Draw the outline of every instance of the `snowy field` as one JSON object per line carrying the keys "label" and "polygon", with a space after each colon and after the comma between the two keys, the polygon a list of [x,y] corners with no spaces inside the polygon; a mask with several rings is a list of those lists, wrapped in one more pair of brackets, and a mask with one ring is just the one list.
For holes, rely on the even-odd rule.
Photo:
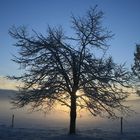
{"label": "snowy field", "polygon": [[[73,136],[68,135],[69,121],[69,113],[66,113],[62,111],[57,111],[52,113],[45,116],[43,116],[40,112],[28,113],[26,109],[11,110],[11,106],[9,96],[12,96],[11,95],[13,91],[0,90],[0,140],[140,140],[140,98],[134,99],[127,102],[128,105],[133,107],[131,108],[136,111],[136,114],[133,114],[129,117],[124,117],[123,122],[123,130],[124,132],[121,136],[120,131],[120,119],[116,120],[112,120],[104,118],[94,117],[88,116],[88,114],[84,113],[85,114],[78,115],[77,122],[77,135]],[[14,129],[10,128],[12,114],[15,114]]]}
{"label": "snowy field", "polygon": [[77,135],[73,136],[68,135],[67,132],[69,130],[60,128],[58,129],[33,129],[25,128],[27,129],[21,128],[9,128],[5,126],[0,126],[0,140],[140,140],[140,133],[129,132],[125,132],[125,133],[121,135],[120,133],[111,131],[104,131],[100,129],[93,129],[78,131],[77,129]]}

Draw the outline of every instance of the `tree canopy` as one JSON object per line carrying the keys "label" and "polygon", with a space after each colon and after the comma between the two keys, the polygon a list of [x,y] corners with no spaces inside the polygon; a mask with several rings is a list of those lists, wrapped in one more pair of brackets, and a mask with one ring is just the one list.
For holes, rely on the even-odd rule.
{"label": "tree canopy", "polygon": [[140,75],[140,46],[138,43],[136,46],[136,50],[134,54],[134,63],[132,67],[133,75],[134,73],[133,79],[136,91],[137,94],[140,95],[140,87],[139,89],[140,85],[139,87]]}
{"label": "tree canopy", "polygon": [[134,64],[132,68],[134,75],[138,77],[140,80],[140,45],[137,44],[136,46],[136,50],[134,54]]}
{"label": "tree canopy", "polygon": [[32,108],[37,110],[45,107],[45,109],[49,110],[58,102],[69,107],[70,111],[70,134],[75,133],[76,119],[76,115],[77,109],[85,109],[89,111],[92,115],[101,115],[107,112],[108,116],[115,117],[114,109],[121,111],[127,109],[121,102],[128,96],[129,92],[124,88],[129,88],[130,84],[129,85],[130,74],[127,70],[124,65],[120,65],[113,62],[112,57],[106,58],[104,54],[102,57],[95,56],[95,50],[98,49],[101,51],[106,51],[108,47],[107,41],[112,37],[112,33],[102,26],[103,12],[98,10],[96,6],[88,10],[85,16],[79,17],[72,16],[72,28],[75,32],[75,34],[70,36],[65,35],[63,31],[62,27],[58,27],[52,28],[49,26],[47,30],[47,35],[44,35],[33,30],[33,34],[31,36],[27,30],[24,26],[20,27],[13,27],[9,30],[9,34],[15,39],[17,40],[15,46],[19,48],[18,51],[18,55],[13,57],[13,61],[20,65],[20,68],[24,70],[24,73],[20,76],[13,76],[10,78],[22,81],[24,84],[24,86],[19,88],[19,93],[14,97],[13,103],[18,107],[23,107],[29,104],[33,107]]}

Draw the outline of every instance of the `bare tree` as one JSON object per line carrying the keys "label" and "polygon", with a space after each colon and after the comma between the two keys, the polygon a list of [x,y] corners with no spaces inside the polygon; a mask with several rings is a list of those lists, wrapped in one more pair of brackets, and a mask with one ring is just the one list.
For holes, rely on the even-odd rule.
{"label": "bare tree", "polygon": [[101,21],[103,17],[103,13],[97,10],[97,6],[89,10],[84,17],[76,17],[72,16],[72,27],[75,31],[75,35],[69,37],[64,35],[62,28],[52,28],[48,27],[47,37],[37,32],[33,31],[34,35],[30,36],[27,31],[25,27],[21,27],[17,28],[13,27],[9,30],[10,35],[17,40],[16,46],[19,48],[19,52],[18,56],[15,56],[13,61],[14,61],[20,65],[20,68],[24,70],[24,74],[20,76],[13,76],[12,79],[21,80],[24,84],[24,86],[20,88],[19,92],[14,99],[14,104],[18,107],[23,107],[26,105],[30,104],[33,109],[42,109],[45,104],[45,109],[49,110],[58,102],[66,106],[70,109],[70,127],[69,134],[76,134],[76,115],[77,109],[85,109],[89,111],[92,115],[102,115],[102,113],[107,112],[109,116],[113,117],[115,116],[114,109],[122,110],[127,108],[120,103],[128,96],[128,91],[124,90],[124,87],[127,88],[129,87],[129,80],[130,76],[129,72],[125,69],[123,65],[118,65],[114,63],[111,57],[107,58],[101,57],[102,58],[97,57],[97,59],[94,55],[95,48],[101,49],[101,51],[105,51],[108,47],[107,42],[112,36],[112,34],[102,27]]}

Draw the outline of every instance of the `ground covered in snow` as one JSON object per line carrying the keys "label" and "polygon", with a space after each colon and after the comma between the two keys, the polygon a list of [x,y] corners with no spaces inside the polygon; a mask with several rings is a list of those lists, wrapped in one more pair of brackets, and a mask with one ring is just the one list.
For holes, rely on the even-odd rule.
{"label": "ground covered in snow", "polygon": [[[124,132],[122,136],[120,133],[120,119],[114,120],[109,119],[105,118],[92,118],[85,113],[85,115],[77,118],[77,125],[78,129],[77,131],[77,135],[73,136],[68,135],[69,116],[70,115],[63,112],[53,112],[52,114],[48,114],[45,116],[38,112],[30,114],[25,110],[27,109],[13,110],[11,108],[10,99],[8,98],[11,94],[11,93],[15,91],[0,90],[0,140],[140,140],[140,98],[139,98],[135,100],[131,100],[127,101],[127,105],[132,107],[136,112],[137,113],[130,115],[132,116],[124,117],[123,120],[123,128]],[[14,114],[15,117],[14,122],[14,129],[10,128],[12,116]]]}
{"label": "ground covered in snow", "polygon": [[73,136],[71,136],[67,134],[68,130],[63,128],[54,128],[42,129],[20,128],[12,128],[4,126],[0,126],[0,140],[140,140],[140,133],[129,132],[125,132],[125,133],[121,135],[119,132],[107,131],[100,129],[95,129],[77,130],[77,135]]}

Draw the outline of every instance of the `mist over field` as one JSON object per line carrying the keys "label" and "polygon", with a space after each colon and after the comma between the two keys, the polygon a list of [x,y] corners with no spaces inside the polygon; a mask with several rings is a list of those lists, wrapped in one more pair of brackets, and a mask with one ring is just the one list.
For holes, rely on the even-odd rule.
{"label": "mist over field", "polygon": [[[15,116],[15,127],[18,128],[49,128],[53,127],[60,128],[58,127],[64,128],[68,128],[69,124],[69,113],[66,109],[64,110],[58,107],[57,110],[54,110],[49,113],[45,114],[42,112],[33,112],[31,113],[28,106],[24,108],[18,109],[13,109],[13,105],[9,102],[11,102],[11,97],[15,97],[14,96],[17,91],[11,90],[0,90],[0,124],[2,125],[10,126],[11,124],[11,118],[13,113]],[[118,119],[114,120],[105,118],[91,116],[89,113],[80,111],[78,114],[77,123],[77,127],[78,129],[95,128],[100,128],[106,130],[112,130],[112,128],[119,133],[120,129],[120,120]],[[139,123],[140,113],[139,107],[140,105],[140,101],[139,97],[132,98],[127,101],[126,100],[126,104],[132,108],[136,113],[130,114],[130,116],[126,116],[124,119],[124,128],[126,131],[130,130],[135,132],[136,131],[140,131],[140,121]]]}
{"label": "mist over field", "polygon": [[[90,115],[86,115],[81,113],[77,119],[77,131],[78,135],[76,136],[71,137],[67,136],[67,134],[69,123],[69,113],[61,110],[53,111],[50,113],[45,115],[41,112],[35,112],[31,113],[27,112],[28,108],[16,109],[10,109],[12,108],[12,104],[10,103],[11,99],[10,98],[14,96],[17,91],[11,90],[0,90],[0,139],[5,140],[11,139],[14,140],[22,139],[33,140],[35,135],[37,140],[41,139],[42,140],[48,139],[53,140],[57,139],[66,140],[72,139],[77,140],[82,140],[87,139],[89,140],[94,138],[95,140],[104,137],[104,140],[117,140],[123,138],[120,134],[120,120],[118,119],[114,120],[105,118],[95,117],[94,117]],[[138,135],[140,132],[140,121],[139,123],[140,113],[139,107],[140,105],[140,101],[139,97],[133,97],[130,101],[130,99],[125,103],[131,106],[136,112],[136,114],[132,114],[132,115],[124,118],[123,127],[124,134],[123,137],[131,140],[131,139],[138,140],[140,136]],[[13,131],[11,128],[10,129],[12,116],[14,113],[15,117],[15,121]]]}

